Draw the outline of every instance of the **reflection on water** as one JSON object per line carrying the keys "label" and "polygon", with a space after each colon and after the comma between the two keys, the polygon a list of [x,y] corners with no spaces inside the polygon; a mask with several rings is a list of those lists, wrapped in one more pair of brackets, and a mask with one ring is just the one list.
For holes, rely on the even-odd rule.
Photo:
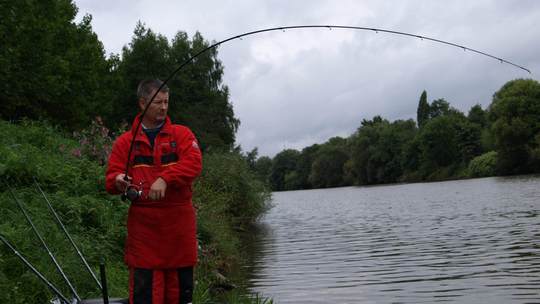
{"label": "reflection on water", "polygon": [[491,178],[448,182],[284,192],[274,193],[274,207],[263,220],[250,245],[251,260],[246,267],[251,275],[248,285],[251,290],[274,298],[277,303],[414,303],[452,302],[467,303],[540,303],[540,176],[508,178]]}

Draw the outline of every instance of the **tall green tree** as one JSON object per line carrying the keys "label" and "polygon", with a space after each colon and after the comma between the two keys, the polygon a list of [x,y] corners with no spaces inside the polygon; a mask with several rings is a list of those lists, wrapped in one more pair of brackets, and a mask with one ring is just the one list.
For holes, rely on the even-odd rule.
{"label": "tall green tree", "polygon": [[[214,149],[228,150],[233,147],[235,140],[235,134],[241,122],[235,117],[229,97],[229,88],[222,83],[223,71],[223,66],[218,57],[217,48],[213,48],[200,56],[192,63],[178,73],[171,82],[171,88],[178,92],[174,97],[171,107],[171,116],[176,118],[180,122],[190,126],[200,139],[203,148],[208,147]],[[190,41],[185,33],[179,31],[173,40],[169,56],[172,61],[172,66],[176,68],[188,58],[211,45],[199,32],[195,33]]]}
{"label": "tall green tree", "polygon": [[28,1],[2,1],[0,12],[0,35],[2,43],[0,50],[0,101],[1,105],[0,118],[14,120],[26,117],[33,119],[44,118],[69,129],[75,129],[88,125],[92,117],[106,113],[111,107],[110,101],[111,92],[107,90],[109,86],[111,64],[105,58],[103,46],[91,28],[91,16],[86,15],[78,25],[74,21],[77,9],[71,0],[46,0],[42,1],[30,0]]}
{"label": "tall green tree", "polygon": [[347,164],[347,175],[352,176],[356,184],[368,184],[396,182],[403,173],[403,165],[402,167],[405,146],[413,139],[417,131],[415,122],[412,120],[403,121],[399,120],[392,123],[376,115],[372,120],[364,120],[361,126],[351,138],[351,163]]}
{"label": "tall green tree", "polygon": [[317,153],[322,146],[318,144],[314,144],[305,148],[301,152],[296,169],[298,174],[298,178],[300,181],[302,189],[309,189],[313,187],[309,179],[312,170],[312,166]]}
{"label": "tall green tree", "polygon": [[427,94],[425,90],[424,90],[421,95],[419,101],[419,103],[417,109],[417,123],[419,128],[422,128],[429,119],[430,115],[430,108],[429,104],[427,100]]}
{"label": "tall green tree", "polygon": [[433,101],[429,107],[429,118],[432,119],[437,117],[446,115],[450,114],[451,110],[450,104],[443,98],[438,99],[434,100]]}
{"label": "tall green tree", "polygon": [[540,84],[536,80],[528,79],[517,79],[508,82],[498,91],[494,94],[492,103],[489,107],[489,116],[492,123],[491,131],[495,139],[495,146],[498,153],[498,164],[499,172],[503,174],[512,174],[532,172],[540,169],[539,165],[540,161],[537,157],[535,151],[539,149],[540,117]]}
{"label": "tall green tree", "polygon": [[487,112],[483,110],[480,104],[475,104],[469,111],[467,117],[470,122],[476,124],[480,127],[482,128],[486,127],[488,121]]}
{"label": "tall green tree", "polygon": [[266,156],[262,156],[257,159],[254,164],[254,170],[259,179],[266,183],[267,181],[269,184],[269,180],[272,168],[272,160],[270,157]]}
{"label": "tall green tree", "polygon": [[343,186],[344,184],[344,165],[349,158],[346,147],[346,140],[339,137],[334,137],[330,139],[318,149],[312,162],[312,166],[310,172],[309,181],[312,186],[316,188],[321,188]]}
{"label": "tall green tree", "polygon": [[[118,85],[118,94],[114,104],[114,110],[110,117],[111,121],[116,122],[130,122],[139,111],[137,104],[136,88],[139,82],[144,79],[155,78],[165,79],[172,70],[168,56],[169,48],[169,43],[165,36],[155,33],[140,22],[136,26],[131,42],[122,48],[122,59],[119,63],[118,72],[122,80]],[[170,108],[173,102],[171,99]]]}
{"label": "tall green tree", "polygon": [[425,177],[431,176],[438,171],[445,168],[450,170],[444,170],[444,174],[438,176],[438,178],[448,177],[455,173],[460,168],[466,167],[471,159],[481,154],[480,128],[476,125],[469,122],[463,114],[451,112],[451,114],[439,116],[430,120],[426,126],[420,131],[418,140],[421,153],[420,168],[421,174]]}
{"label": "tall green tree", "polygon": [[[231,150],[234,145],[236,132],[240,122],[234,115],[232,105],[229,100],[229,92],[227,87],[222,83],[223,67],[217,56],[217,49],[212,49],[198,57],[184,68],[171,79],[168,84],[171,90],[169,108],[169,114],[174,121],[187,125],[192,129],[198,138],[203,149],[226,150]],[[130,44],[124,47],[122,53],[122,60],[117,68],[122,79],[121,88],[115,102],[116,107],[111,119],[117,122],[131,120],[138,110],[136,106],[136,88],[139,81],[148,78],[159,78],[163,80],[171,74],[173,70],[192,56],[210,44],[197,32],[190,40],[186,32],[178,32],[169,44],[168,38],[154,32],[139,22],[135,28],[134,35]]]}
{"label": "tall green tree", "polygon": [[483,152],[481,140],[481,134],[482,130],[479,124],[472,123],[464,118],[458,121],[460,122],[456,125],[456,129],[458,140],[458,147],[460,154],[459,159],[456,160],[456,162],[461,161],[465,167],[473,158],[482,154]]}
{"label": "tall green tree", "polygon": [[300,185],[300,182],[298,178],[298,174],[296,170],[298,160],[300,155],[299,151],[292,149],[287,149],[282,151],[274,156],[270,178],[270,182],[272,189],[277,191],[284,190],[289,190],[298,189]]}

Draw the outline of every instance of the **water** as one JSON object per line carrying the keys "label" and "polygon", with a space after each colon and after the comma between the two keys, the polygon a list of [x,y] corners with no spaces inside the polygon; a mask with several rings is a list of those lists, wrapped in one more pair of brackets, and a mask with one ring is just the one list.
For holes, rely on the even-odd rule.
{"label": "water", "polygon": [[276,303],[428,303],[443,302],[466,303],[540,303],[540,176],[526,176],[509,178],[491,178],[445,182],[366,187],[354,187],[274,193],[274,207],[262,221],[260,231],[256,233],[250,249],[254,251],[248,271],[252,274],[248,284],[251,291],[261,293],[274,299]]}

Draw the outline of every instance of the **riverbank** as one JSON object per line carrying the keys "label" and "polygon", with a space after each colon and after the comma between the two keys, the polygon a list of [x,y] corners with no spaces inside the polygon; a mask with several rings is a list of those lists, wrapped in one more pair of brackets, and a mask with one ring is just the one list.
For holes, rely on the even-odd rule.
{"label": "riverbank", "polygon": [[[94,282],[50,214],[43,199],[33,186],[33,176],[37,179],[75,241],[96,273],[101,258],[106,259],[109,293],[113,297],[127,297],[127,270],[123,262],[123,250],[125,235],[125,223],[128,206],[117,197],[107,194],[104,189],[104,169],[103,160],[113,140],[103,136],[96,138],[79,136],[77,141],[59,129],[42,122],[27,121],[17,124],[0,121],[0,178],[9,183],[18,199],[24,203],[36,226],[82,298],[97,298],[101,296]],[[271,301],[258,295],[250,296],[245,291],[234,287],[241,285],[229,278],[229,273],[241,260],[238,230],[246,229],[269,208],[270,193],[266,187],[253,176],[243,158],[239,154],[223,153],[204,155],[205,169],[195,185],[194,203],[198,211],[199,264],[195,274],[196,286],[193,303],[270,303]],[[5,215],[0,222],[0,231],[40,271],[67,296],[70,292],[35,237],[7,189],[3,186],[0,195],[0,212]],[[45,303],[54,296],[41,281],[24,266],[6,246],[0,245],[0,290],[8,291],[0,294],[0,303]]]}

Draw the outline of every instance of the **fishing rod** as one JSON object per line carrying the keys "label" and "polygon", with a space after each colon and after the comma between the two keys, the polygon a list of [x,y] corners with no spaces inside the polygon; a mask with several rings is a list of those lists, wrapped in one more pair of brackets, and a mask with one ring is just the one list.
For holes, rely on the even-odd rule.
{"label": "fishing rod", "polygon": [[[296,26],[287,26],[268,28],[247,32],[227,38],[208,46],[186,60],[167,77],[153,95],[141,114],[140,119],[136,126],[134,135],[131,141],[126,164],[124,180],[129,183],[128,175],[130,160],[132,154],[135,138],[142,123],[143,118],[149,107],[161,90],[168,82],[176,74],[185,66],[192,62],[197,57],[210,50],[230,41],[257,34],[274,31],[282,31],[294,29],[325,28],[330,30],[335,29],[357,30],[370,31],[377,33],[381,32],[384,33],[399,35],[421,39],[443,44],[458,48],[492,58],[502,63],[508,64],[532,74],[530,70],[522,66],[505,59],[492,55],[486,52],[474,49],[466,46],[451,42],[426,36],[404,32],[377,28],[339,25],[298,25]],[[123,196],[128,198],[133,197],[138,197],[137,189],[128,186]]]}
{"label": "fishing rod", "polygon": [[63,270],[45,242],[41,235],[35,226],[29,215],[25,209],[22,204],[15,195],[10,185],[4,181],[4,183],[7,187],[11,195],[15,201],[17,205],[24,215],[24,216],[30,225],[35,234],[45,249],[47,253],[53,262],[56,268],[72,292],[74,296],[78,302],[82,301],[74,287],[68,278],[65,274]]}
{"label": "fishing rod", "polygon": [[1,234],[0,235],[0,239],[21,261],[37,276],[52,290],[63,303],[70,304],[71,302],[49,281],[20,253],[16,250],[10,242]]}
{"label": "fishing rod", "polygon": [[34,175],[33,178],[35,185],[43,197],[49,209],[55,218],[57,223],[61,228],[70,242],[80,258],[88,271],[95,281],[101,291],[102,286],[95,274],[92,270],[87,261],[78,247],[75,243],[60,219],[57,213],[50,202],[37,181],[36,177]]}

